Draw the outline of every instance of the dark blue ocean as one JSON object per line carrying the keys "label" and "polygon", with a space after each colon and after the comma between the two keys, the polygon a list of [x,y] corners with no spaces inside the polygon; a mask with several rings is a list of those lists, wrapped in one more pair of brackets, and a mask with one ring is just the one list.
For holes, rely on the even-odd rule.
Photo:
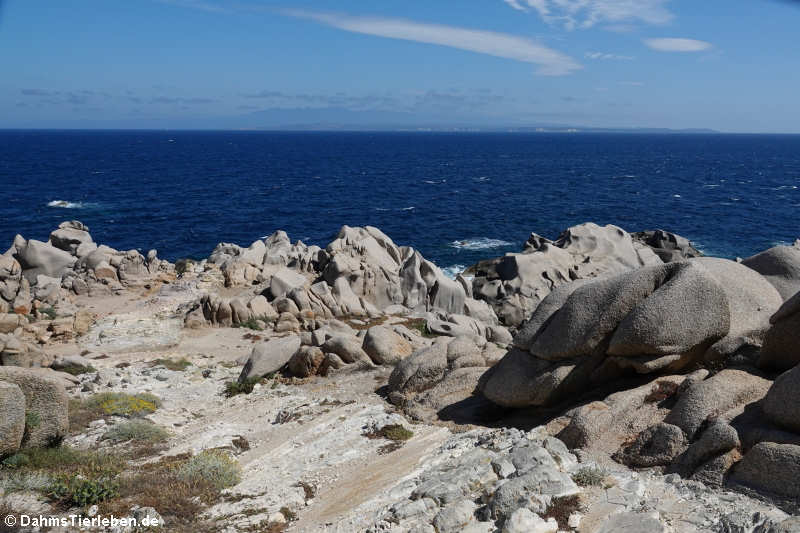
{"label": "dark blue ocean", "polygon": [[325,246],[343,224],[378,226],[399,244],[413,246],[441,266],[468,265],[477,260],[519,250],[531,231],[552,238],[571,225],[587,221],[616,224],[629,231],[662,228],[687,236],[707,253],[726,257],[747,256],[778,243],[790,243],[800,236],[800,136],[767,135],[402,133],[115,131],[1,131],[0,138],[0,247],[6,248],[16,234],[43,240],[62,220],[77,219],[88,225],[95,240],[120,249],[157,249],[162,258],[205,257],[220,240],[245,244],[283,228],[292,239]]}

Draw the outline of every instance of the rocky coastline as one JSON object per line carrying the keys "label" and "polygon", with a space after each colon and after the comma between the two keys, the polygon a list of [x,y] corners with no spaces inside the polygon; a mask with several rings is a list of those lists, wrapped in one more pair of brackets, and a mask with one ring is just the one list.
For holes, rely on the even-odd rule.
{"label": "rocky coastline", "polygon": [[[85,224],[67,220],[42,241],[16,236],[0,261],[0,514],[123,516],[153,519],[168,531],[557,532],[800,532],[800,241],[736,261],[704,256],[686,238],[661,230],[630,233],[618,227],[587,223],[569,228],[552,241],[533,232],[518,252],[480,261],[452,279],[414,248],[398,245],[377,228],[344,226],[325,248],[292,241],[282,230],[246,246],[220,242],[205,260],[162,261],[156,252],[119,251],[95,242]],[[20,525],[8,531],[45,531]]]}

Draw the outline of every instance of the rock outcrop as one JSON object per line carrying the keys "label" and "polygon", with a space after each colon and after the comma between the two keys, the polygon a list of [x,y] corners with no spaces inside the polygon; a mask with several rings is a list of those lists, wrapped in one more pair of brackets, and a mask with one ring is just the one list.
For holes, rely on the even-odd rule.
{"label": "rock outcrop", "polygon": [[670,372],[682,369],[697,361],[723,359],[745,346],[760,345],[768,325],[768,317],[780,304],[780,297],[775,289],[755,272],[734,262],[715,258],[700,258],[692,260],[642,268],[615,276],[560,289],[546,298],[514,339],[515,348],[482,379],[481,390],[488,399],[503,406],[516,407],[548,404],[595,383],[607,381],[627,372],[645,374]]}
{"label": "rock outcrop", "polygon": [[774,285],[785,301],[800,290],[800,242],[792,246],[781,245],[773,247],[743,260],[742,264],[758,272]]}
{"label": "rock outcrop", "polygon": [[679,235],[662,230],[651,230],[647,231],[636,232],[632,234],[633,239],[646,245],[652,249],[659,257],[665,263],[683,260],[703,256],[703,254],[693,246],[689,240]]}
{"label": "rock outcrop", "polygon": [[481,262],[471,267],[474,277],[472,287],[474,298],[487,301],[506,326],[516,327],[526,320],[537,306],[554,288],[577,279],[607,276],[650,265],[663,263],[650,248],[633,239],[630,234],[618,227],[609,225],[602,227],[592,223],[586,223],[568,229],[554,242],[533,234],[528,240],[523,252]]}
{"label": "rock outcrop", "polygon": [[764,344],[759,354],[758,365],[763,368],[771,368],[781,370],[786,370],[800,364],[800,291],[786,301],[770,318],[771,326],[765,337]]}

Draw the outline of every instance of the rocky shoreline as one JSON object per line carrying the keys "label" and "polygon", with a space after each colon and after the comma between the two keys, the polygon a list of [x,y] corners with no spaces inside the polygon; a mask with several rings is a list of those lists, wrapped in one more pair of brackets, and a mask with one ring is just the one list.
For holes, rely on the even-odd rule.
{"label": "rocky shoreline", "polygon": [[86,225],[69,220],[53,231],[47,242],[17,236],[0,260],[0,513],[154,516],[169,531],[609,532],[614,531],[800,531],[800,245],[777,246],[742,261],[705,257],[684,238],[662,230],[629,233],[617,227],[586,223],[567,229],[554,241],[532,233],[520,252],[480,261],[452,280],[411,246],[399,246],[377,228],[344,227],[326,249],[294,242],[281,230],[246,247],[222,242],[203,261],[164,262],[155,252],[119,251],[94,242]]}

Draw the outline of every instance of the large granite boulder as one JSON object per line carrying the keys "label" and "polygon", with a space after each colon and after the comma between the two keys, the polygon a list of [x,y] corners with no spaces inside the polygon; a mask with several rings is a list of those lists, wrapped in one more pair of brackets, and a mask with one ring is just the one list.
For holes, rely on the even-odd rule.
{"label": "large granite boulder", "polygon": [[[63,383],[50,369],[31,369],[2,366],[0,370],[0,382],[11,383],[19,387],[25,398],[25,408],[28,421],[25,438],[21,445],[27,447],[42,447],[47,446],[67,435],[69,424],[68,412],[69,398]],[[31,424],[32,419],[37,422]]]}
{"label": "large granite boulder", "polygon": [[473,287],[473,297],[487,301],[506,326],[519,326],[555,287],[577,279],[612,275],[645,266],[658,264],[662,262],[650,248],[632,239],[631,235],[620,228],[610,225],[601,227],[591,222],[569,228],[554,242],[532,234],[522,253],[508,254],[503,257],[481,262],[469,269],[474,272]]}
{"label": "large granite boulder", "polygon": [[239,376],[238,381],[241,383],[249,379],[260,377],[276,372],[284,366],[300,348],[301,344],[300,336],[295,335],[284,337],[274,338],[262,343],[257,344],[253,349]]}
{"label": "large granite boulder", "polygon": [[800,446],[767,442],[763,442],[754,446],[735,467],[730,477],[730,482],[735,485],[742,485],[769,495],[775,495],[796,500],[800,497],[800,450]]}
{"label": "large granite boulder", "polygon": [[14,383],[0,381],[0,457],[16,452],[19,448],[21,444],[25,428],[26,410],[25,397],[19,387]]}
{"label": "large granite boulder", "polygon": [[763,368],[771,368],[781,370],[786,370],[800,364],[800,291],[786,301],[770,319],[771,327],[766,334],[763,346],[758,359],[758,365]]}
{"label": "large granite boulder", "polygon": [[75,256],[80,256],[88,254],[96,247],[89,232],[89,228],[79,221],[68,221],[60,223],[57,229],[50,233],[50,242],[54,247],[67,252]]}
{"label": "large granite boulder", "polygon": [[680,427],[691,438],[709,418],[724,417],[727,412],[739,409],[748,404],[761,400],[767,393],[772,383],[768,380],[741,370],[731,369],[726,369],[705,380],[691,384],[680,396],[675,405],[665,419],[665,422]]}
{"label": "large granite boulder", "polygon": [[758,272],[774,285],[785,301],[800,290],[800,244],[796,243],[792,246],[778,245],[743,260],[742,264]]}
{"label": "large granite boulder", "polygon": [[413,352],[413,348],[411,344],[392,329],[385,326],[375,326],[368,329],[363,340],[363,349],[376,365],[393,365],[408,356]]}
{"label": "large granite boulder", "polygon": [[768,324],[768,317],[780,304],[780,297],[775,289],[755,272],[734,262],[715,258],[699,258],[647,267],[594,281],[560,287],[547,296],[520,331],[514,341],[515,348],[481,380],[481,390],[488,399],[503,406],[514,407],[549,404],[569,394],[584,390],[590,383],[608,381],[626,372],[645,374],[680,370],[703,359],[718,359],[734,353],[743,346],[760,344]]}
{"label": "large granite boulder", "polygon": [[762,402],[762,408],[769,420],[779,426],[800,434],[800,366],[797,366],[777,377]]}
{"label": "large granite boulder", "polygon": [[23,274],[29,282],[34,283],[38,275],[42,274],[46,276],[60,278],[73,267],[77,260],[71,253],[60,249],[48,243],[30,239],[17,249],[15,258],[21,266]]}

